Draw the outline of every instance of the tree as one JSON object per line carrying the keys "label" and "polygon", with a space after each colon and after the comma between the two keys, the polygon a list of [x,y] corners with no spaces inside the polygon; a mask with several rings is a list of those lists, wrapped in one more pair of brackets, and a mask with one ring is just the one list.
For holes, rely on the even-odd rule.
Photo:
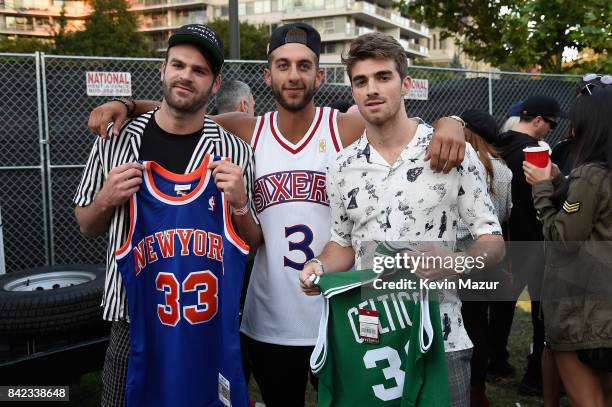
{"label": "tree", "polygon": [[63,32],[56,43],[58,52],[68,54],[106,56],[150,56],[152,53],[149,48],[146,37],[135,29],[138,25],[136,17],[128,11],[128,6],[126,0],[93,0],[93,12],[85,23],[85,30],[68,33]]}
{"label": "tree", "polygon": [[0,52],[25,53],[32,53],[37,51],[50,53],[53,49],[53,44],[50,42],[35,38],[28,38],[24,37],[10,38],[3,35],[0,39]]}
{"label": "tree", "polygon": [[545,72],[562,72],[565,68],[563,64],[563,54],[566,49],[575,49],[580,56],[582,50],[590,48],[596,53],[610,53],[612,49],[612,3],[608,0],[499,0],[492,1],[476,0],[400,0],[396,5],[403,14],[434,27],[441,27],[443,39],[455,35],[461,38],[462,49],[475,60],[483,60],[501,68],[520,70],[538,69]]}
{"label": "tree", "polygon": [[[244,60],[267,60],[267,55],[266,51],[269,38],[269,32],[267,26],[263,25],[254,25],[247,22],[240,22],[240,58]],[[229,25],[228,20],[220,19],[206,23],[220,35],[224,44],[225,57],[229,58]]]}

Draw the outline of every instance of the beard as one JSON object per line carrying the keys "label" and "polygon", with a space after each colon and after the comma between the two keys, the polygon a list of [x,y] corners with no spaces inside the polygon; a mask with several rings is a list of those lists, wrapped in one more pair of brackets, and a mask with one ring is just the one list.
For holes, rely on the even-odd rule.
{"label": "beard", "polygon": [[312,100],[314,96],[316,89],[313,82],[310,86],[305,84],[304,88],[304,92],[302,98],[298,100],[287,100],[283,95],[282,90],[282,86],[276,85],[272,80],[272,84],[271,88],[275,101],[285,109],[292,112],[296,112],[301,110],[305,108]]}
{"label": "beard", "polygon": [[179,84],[193,91],[193,87],[182,83],[179,81],[175,81],[171,83],[164,81],[163,84],[163,91],[164,99],[168,105],[170,107],[178,112],[185,113],[195,113],[207,105],[214,85],[214,81],[207,90],[206,89],[199,93],[194,93],[191,98],[181,98],[174,95],[172,91],[173,86]]}

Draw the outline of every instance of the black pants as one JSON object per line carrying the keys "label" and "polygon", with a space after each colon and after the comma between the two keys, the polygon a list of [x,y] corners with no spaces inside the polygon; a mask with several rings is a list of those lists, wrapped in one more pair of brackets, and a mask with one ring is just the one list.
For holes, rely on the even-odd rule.
{"label": "black pants", "polygon": [[541,370],[541,359],[544,347],[545,336],[543,319],[540,313],[540,303],[542,279],[545,266],[545,259],[544,242],[520,242],[516,241],[512,243],[510,254],[511,271],[514,281],[515,295],[515,299],[518,299],[526,284],[527,285],[531,301],[531,314],[533,333],[533,351],[529,358],[528,371],[538,377]]}
{"label": "black pants", "polygon": [[317,381],[310,373],[309,362],[314,346],[287,346],[264,343],[242,335],[243,343],[249,356],[253,375],[260,389],[266,407],[303,407],[305,403],[305,393],[309,375],[313,386],[317,388]]}
{"label": "black pants", "polygon": [[494,363],[500,363],[508,360],[507,344],[514,311],[514,302],[507,302],[465,301],[462,305],[462,315],[466,330],[474,346],[471,362],[471,385],[484,385],[486,378],[487,366],[490,359]]}
{"label": "black pants", "polygon": [[505,262],[478,272],[470,276],[472,280],[499,283],[494,290],[474,290],[464,289],[459,292],[462,300],[462,315],[466,330],[474,346],[471,364],[471,385],[484,385],[486,377],[487,366],[489,361],[493,364],[502,364],[507,361],[509,356],[507,346],[515,308],[515,290],[511,275],[507,272],[508,266]]}

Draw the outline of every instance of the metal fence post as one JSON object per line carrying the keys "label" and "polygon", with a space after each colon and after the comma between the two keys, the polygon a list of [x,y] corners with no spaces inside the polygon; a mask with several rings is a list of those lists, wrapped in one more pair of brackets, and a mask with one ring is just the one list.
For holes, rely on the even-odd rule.
{"label": "metal fence post", "polygon": [[1,206],[0,208],[0,275],[5,274],[6,272],[5,262],[4,249],[3,232],[3,228],[1,212]]}
{"label": "metal fence post", "polygon": [[493,116],[493,105],[492,86],[492,78],[493,74],[491,70],[489,70],[488,79],[488,94],[489,110],[489,114]]}
{"label": "metal fence post", "polygon": [[44,214],[43,215],[45,231],[45,245],[46,261],[47,265],[54,265],[53,224],[51,185],[50,170],[49,166],[50,162],[49,155],[49,131],[48,122],[49,122],[48,111],[45,64],[45,54],[42,52],[36,52],[37,58],[37,97],[39,106],[38,110],[40,131],[41,170],[43,197],[42,205]]}

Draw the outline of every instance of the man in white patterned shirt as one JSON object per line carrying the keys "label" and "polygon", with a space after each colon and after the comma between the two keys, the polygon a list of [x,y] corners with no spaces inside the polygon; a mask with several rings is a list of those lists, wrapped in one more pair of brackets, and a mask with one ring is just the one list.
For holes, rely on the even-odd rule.
{"label": "man in white patterned shirt", "polygon": [[[366,131],[360,139],[342,151],[330,166],[327,176],[327,186],[332,218],[331,240],[316,260],[307,264],[300,276],[302,288],[308,295],[319,294],[308,278],[314,273],[346,271],[353,266],[358,269],[371,265],[372,249],[368,242],[444,242],[449,249],[445,254],[452,255],[459,217],[464,220],[477,240],[467,254],[475,257],[487,250],[486,263],[493,264],[503,258],[504,252],[501,230],[483,178],[475,164],[478,159],[474,150],[467,144],[464,162],[448,174],[435,173],[425,164],[424,157],[432,135],[432,127],[409,119],[403,105],[403,97],[410,90],[411,80],[407,73],[406,57],[400,44],[391,37],[378,33],[370,33],[354,40],[345,62],[352,86],[353,96],[366,122]],[[452,406],[469,406],[469,382],[471,343],[461,321],[461,304],[454,290],[443,290],[441,301],[441,315],[448,314],[445,347],[449,366]],[[435,280],[456,274],[455,270],[439,269],[421,269],[416,272],[422,279]]]}

